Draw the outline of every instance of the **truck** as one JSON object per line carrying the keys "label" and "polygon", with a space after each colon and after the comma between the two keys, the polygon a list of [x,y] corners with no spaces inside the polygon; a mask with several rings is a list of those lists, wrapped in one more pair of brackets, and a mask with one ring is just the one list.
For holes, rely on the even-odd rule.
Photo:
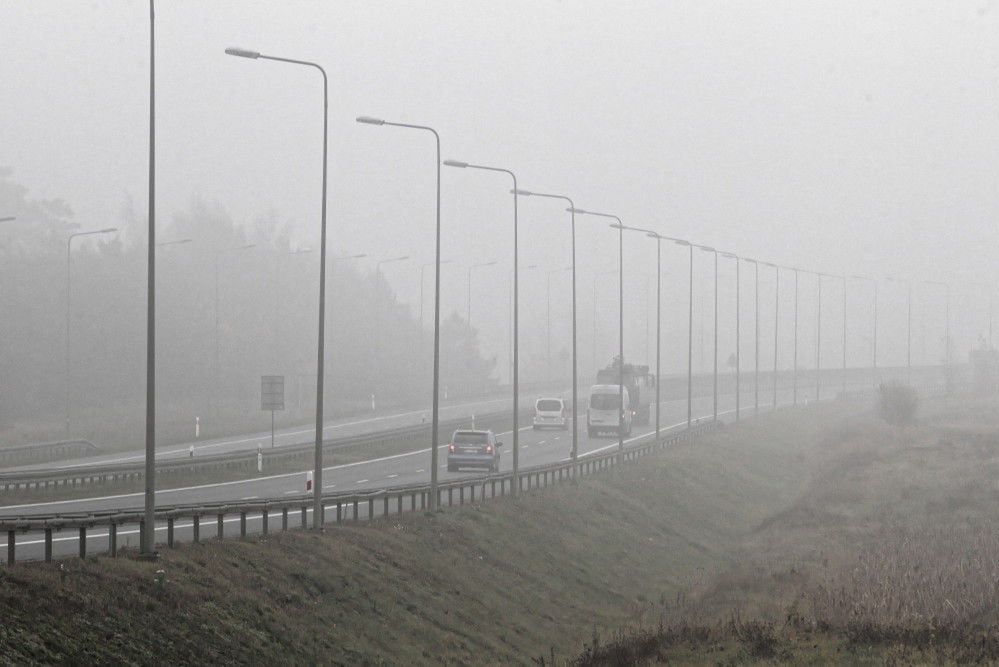
{"label": "truck", "polygon": [[[632,423],[639,425],[646,425],[650,424],[651,403],[650,399],[654,394],[655,378],[649,371],[649,366],[625,363],[623,369],[623,384],[629,397],[627,404],[632,414]],[[619,357],[615,357],[611,364],[597,373],[597,385],[619,385],[621,362]]]}

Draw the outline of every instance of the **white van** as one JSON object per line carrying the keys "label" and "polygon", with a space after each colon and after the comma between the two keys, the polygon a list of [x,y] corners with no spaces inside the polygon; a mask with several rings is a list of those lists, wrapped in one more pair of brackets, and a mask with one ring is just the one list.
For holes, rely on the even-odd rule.
{"label": "white van", "polygon": [[630,408],[630,398],[627,386],[623,388],[623,394],[624,408],[622,425],[620,416],[621,404],[621,389],[618,385],[603,384],[591,386],[589,406],[587,413],[587,425],[589,437],[594,437],[603,432],[610,432],[615,435],[619,435],[619,426],[623,428],[625,436],[631,436],[633,412]]}
{"label": "white van", "polygon": [[538,398],[535,405],[535,412],[533,420],[533,429],[538,430],[545,427],[554,427],[565,431],[568,427],[569,421],[567,414],[567,407],[562,398],[549,398]]}

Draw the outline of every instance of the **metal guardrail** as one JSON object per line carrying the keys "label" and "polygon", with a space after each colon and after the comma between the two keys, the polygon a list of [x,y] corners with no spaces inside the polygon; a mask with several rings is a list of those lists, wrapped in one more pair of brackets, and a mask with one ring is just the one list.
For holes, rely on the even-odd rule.
{"label": "metal guardrail", "polygon": [[[515,482],[522,492],[544,488],[582,476],[586,476],[691,439],[718,426],[712,422],[669,434],[659,439],[596,455],[583,455],[575,462],[559,462],[521,469],[515,479],[512,472],[456,479],[438,484],[438,507],[448,507],[476,501],[476,491],[480,500],[505,496],[513,490]],[[233,503],[177,505],[156,510],[156,522],[167,522],[167,547],[174,548],[178,519],[191,519],[192,543],[201,542],[202,518],[215,519],[217,539],[224,539],[224,524],[227,516],[239,515],[241,539],[247,535],[247,518],[260,519],[262,535],[268,534],[271,519],[276,513],[281,523],[281,530],[289,530],[289,513],[299,512],[303,529],[313,501],[311,494],[301,496]],[[7,564],[16,562],[16,535],[34,532],[44,533],[44,560],[52,561],[53,532],[77,529],[79,537],[79,557],[87,557],[88,529],[107,528],[108,554],[112,557],[119,555],[118,528],[125,525],[139,525],[140,532],[145,530],[143,510],[124,511],[0,517],[0,532],[7,535]],[[321,500],[325,519],[326,512],[335,511],[336,523],[361,521],[360,506],[366,504],[367,520],[421,510],[429,507],[430,487],[425,484],[388,487],[369,491],[324,493]]]}
{"label": "metal guardrail", "polygon": [[0,448],[0,464],[23,464],[53,461],[62,458],[95,454],[99,452],[98,447],[88,440],[77,439],[73,440],[17,445]]}
{"label": "metal guardrail", "polygon": [[[142,480],[145,473],[143,461],[126,463],[85,465],[56,469],[46,469],[0,473],[0,494],[53,487],[75,487],[94,484],[108,484]],[[188,458],[171,458],[157,463],[157,474],[171,475],[226,470],[252,470],[256,468],[258,451],[262,457],[265,469],[275,465],[291,463],[297,460],[310,461],[315,452],[313,441],[269,449],[249,450]],[[388,443],[429,442],[432,424],[427,423],[362,434],[324,440],[324,453],[331,455],[340,449],[367,446],[376,446]],[[511,417],[511,412],[497,412],[474,417],[476,428],[495,429],[504,425]],[[441,432],[470,426],[470,416],[441,422]],[[526,418],[530,413],[525,411],[522,416]]]}

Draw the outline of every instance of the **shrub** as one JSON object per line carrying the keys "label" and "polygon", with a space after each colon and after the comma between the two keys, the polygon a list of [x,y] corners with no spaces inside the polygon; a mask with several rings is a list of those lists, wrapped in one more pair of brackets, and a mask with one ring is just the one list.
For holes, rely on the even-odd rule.
{"label": "shrub", "polygon": [[894,383],[892,384],[883,384],[879,386],[879,415],[891,426],[903,428],[912,424],[915,420],[919,399],[917,392],[911,386]]}

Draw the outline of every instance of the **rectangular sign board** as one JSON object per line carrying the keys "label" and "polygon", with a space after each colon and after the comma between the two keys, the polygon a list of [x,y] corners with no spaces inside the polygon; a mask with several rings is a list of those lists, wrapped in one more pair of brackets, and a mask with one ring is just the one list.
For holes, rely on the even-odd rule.
{"label": "rectangular sign board", "polygon": [[265,411],[281,411],[285,409],[284,387],[285,383],[285,379],[283,375],[266,375],[261,377],[261,409]]}

